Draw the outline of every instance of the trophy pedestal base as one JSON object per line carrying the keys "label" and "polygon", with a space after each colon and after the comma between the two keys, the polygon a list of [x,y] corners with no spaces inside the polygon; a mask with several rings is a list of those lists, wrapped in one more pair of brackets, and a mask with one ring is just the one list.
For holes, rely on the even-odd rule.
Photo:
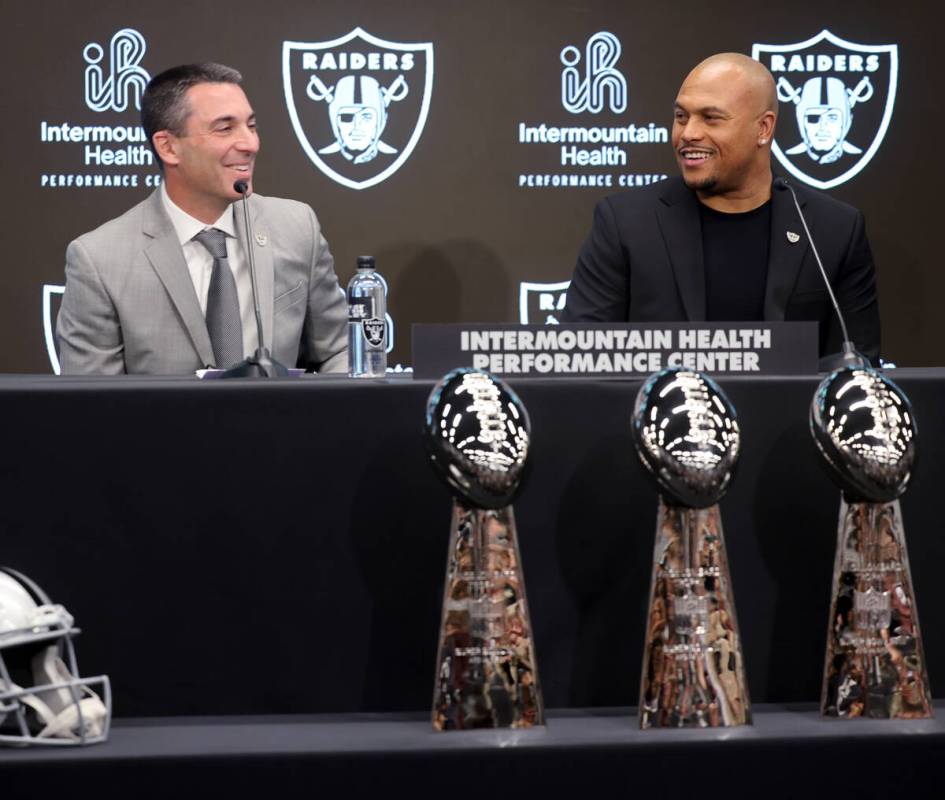
{"label": "trophy pedestal base", "polygon": [[436,731],[493,728],[525,728],[544,724],[544,712],[512,506],[493,511],[467,507],[454,500],[433,705],[433,726]]}
{"label": "trophy pedestal base", "polygon": [[661,498],[659,508],[640,697],[640,727],[705,728],[749,724],[751,720],[749,698],[718,504],[702,510],[667,506]]}
{"label": "trophy pedestal base", "polygon": [[899,503],[849,503],[842,501],[841,506],[832,590],[821,708],[824,716],[846,718],[918,719],[932,717],[931,697]]}

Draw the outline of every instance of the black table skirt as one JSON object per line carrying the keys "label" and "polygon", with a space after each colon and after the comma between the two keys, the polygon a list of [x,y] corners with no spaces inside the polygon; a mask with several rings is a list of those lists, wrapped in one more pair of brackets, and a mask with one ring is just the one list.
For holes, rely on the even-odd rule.
{"label": "black table skirt", "polygon": [[[451,500],[428,466],[420,438],[429,381],[313,378],[298,381],[202,383],[190,379],[0,378],[0,404],[5,431],[0,449],[0,561],[28,573],[73,613],[84,631],[78,646],[84,674],[109,673],[119,716],[413,711],[430,708]],[[657,498],[638,466],[628,427],[639,380],[530,380],[513,382],[532,418],[531,473],[515,506],[542,681],[548,707],[620,706],[637,703]],[[808,408],[818,377],[722,380],[739,413],[745,451],[722,511],[752,699],[756,702],[814,702],[819,697],[839,497],[821,468],[807,429]],[[919,423],[919,465],[902,506],[934,695],[945,695],[945,600],[937,588],[945,555],[939,500],[945,481],[945,371],[903,371],[894,376],[912,400]]]}

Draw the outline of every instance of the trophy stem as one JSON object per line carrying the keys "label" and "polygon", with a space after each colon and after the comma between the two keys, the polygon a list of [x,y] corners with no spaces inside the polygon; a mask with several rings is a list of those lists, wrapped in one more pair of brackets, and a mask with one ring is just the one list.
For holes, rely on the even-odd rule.
{"label": "trophy stem", "polygon": [[826,716],[847,718],[862,717],[900,719],[928,718],[933,716],[930,690],[899,502],[879,503],[866,502],[848,503],[842,499],[833,579],[822,696],[822,713]]}
{"label": "trophy stem", "polygon": [[512,506],[496,510],[473,509],[454,499],[433,704],[433,726],[435,730],[457,730],[477,728],[523,728],[544,724],[544,712],[535,656],[534,644]]}
{"label": "trophy stem", "polygon": [[750,724],[750,704],[719,509],[717,504],[703,510],[668,506],[661,497],[658,512],[656,538],[640,696],[640,727],[716,727]]}

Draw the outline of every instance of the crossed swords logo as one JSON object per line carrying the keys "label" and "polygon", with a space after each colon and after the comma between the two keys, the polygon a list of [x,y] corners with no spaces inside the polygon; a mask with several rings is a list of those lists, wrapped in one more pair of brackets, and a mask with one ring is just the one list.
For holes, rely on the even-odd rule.
{"label": "crossed swords logo", "polygon": [[378,153],[393,154],[398,151],[380,139],[387,121],[387,109],[390,104],[402,100],[408,93],[409,89],[405,78],[401,73],[388,88],[381,87],[375,78],[367,76],[349,75],[342,78],[332,87],[327,87],[317,75],[312,75],[306,89],[307,96],[313,101],[328,103],[329,117],[336,141],[320,149],[319,154],[339,153],[357,165],[374,159]]}

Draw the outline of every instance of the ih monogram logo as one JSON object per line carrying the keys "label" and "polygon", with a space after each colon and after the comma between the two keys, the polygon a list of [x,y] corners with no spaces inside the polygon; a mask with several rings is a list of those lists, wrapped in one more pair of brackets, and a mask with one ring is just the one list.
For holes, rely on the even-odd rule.
{"label": "ih monogram logo", "polygon": [[609,96],[610,110],[614,113],[621,113],[626,110],[628,100],[627,81],[615,65],[621,54],[621,45],[617,37],[608,32],[597,32],[587,41],[583,77],[578,70],[581,54],[577,47],[570,45],[561,50],[560,58],[564,67],[562,71],[562,104],[567,111],[576,114],[584,112],[599,113],[605,108],[605,96]]}
{"label": "ih monogram logo", "polygon": [[110,110],[121,112],[126,110],[131,95],[135,108],[140,110],[141,98],[150,76],[139,64],[146,50],[145,40],[139,32],[126,27],[114,34],[111,40],[107,77],[102,65],[103,49],[98,43],[90,43],[84,48],[83,57],[87,64],[85,72],[85,102],[92,111],[101,112]]}

